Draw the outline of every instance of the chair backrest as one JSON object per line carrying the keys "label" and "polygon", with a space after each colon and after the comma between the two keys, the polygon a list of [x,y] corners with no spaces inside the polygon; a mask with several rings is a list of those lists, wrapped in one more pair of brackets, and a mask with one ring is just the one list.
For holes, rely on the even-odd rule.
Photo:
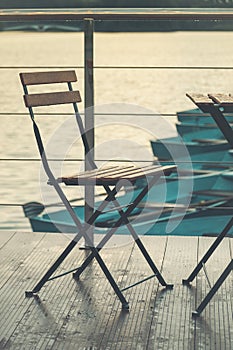
{"label": "chair backrest", "polygon": [[[77,81],[76,71],[70,70],[68,71],[57,71],[20,73],[20,78],[24,91],[24,101],[26,106],[29,110],[30,115],[33,122],[35,135],[42,160],[47,173],[51,177],[51,172],[49,168],[45,153],[43,144],[38,127],[35,121],[34,107],[40,107],[57,105],[72,104],[77,123],[79,128],[87,157],[92,168],[97,168],[90,154],[90,149],[85,132],[81,117],[79,113],[77,103],[81,102],[80,92],[77,90],[73,90],[72,82],[73,83]],[[61,84],[66,83],[69,90],[52,92],[34,93],[29,93],[28,87],[34,85]]]}
{"label": "chair backrest", "polygon": [[[77,111],[75,105],[81,101],[80,91],[73,91],[72,82],[76,82],[77,80],[75,71],[54,71],[52,72],[42,72],[24,73],[20,73],[20,77],[24,90],[25,95],[24,96],[25,105],[29,108],[43,106],[48,106],[62,104],[67,104],[72,103],[76,113]],[[65,91],[30,94],[28,91],[28,86],[33,85],[56,84],[58,83],[67,83],[68,87],[68,91]]]}

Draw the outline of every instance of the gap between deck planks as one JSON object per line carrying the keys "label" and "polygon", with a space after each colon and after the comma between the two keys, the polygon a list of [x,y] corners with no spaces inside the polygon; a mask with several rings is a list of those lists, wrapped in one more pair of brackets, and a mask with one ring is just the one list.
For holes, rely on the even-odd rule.
{"label": "gap between deck planks", "polygon": [[[99,267],[95,262],[87,269],[78,282],[74,282],[71,275],[47,283],[41,290],[37,299],[24,299],[24,291],[33,287],[43,273],[51,264],[68,243],[72,235],[13,232],[0,232],[0,257],[1,261],[0,298],[1,317],[0,322],[0,349],[41,349],[78,349],[130,349],[134,350],[181,349],[233,349],[232,304],[233,288],[231,275],[226,281],[203,313],[202,317],[195,320],[191,318],[191,312],[204,296],[209,287],[202,272],[193,283],[191,288],[182,285],[180,281],[188,276],[200,258],[210,245],[214,238],[194,237],[161,237],[157,236],[143,237],[144,243],[168,283],[174,283],[174,290],[165,290],[160,286],[155,278],[129,290],[124,293],[130,304],[130,313],[121,312],[121,305]],[[151,274],[150,268],[135,244],[130,242],[128,236],[115,236],[110,242],[108,249],[103,249],[101,254],[117,281],[123,287],[133,283]],[[216,279],[221,271],[232,256],[232,239],[226,238],[207,265],[211,282]],[[86,253],[75,248],[60,269],[61,272],[79,265]]]}

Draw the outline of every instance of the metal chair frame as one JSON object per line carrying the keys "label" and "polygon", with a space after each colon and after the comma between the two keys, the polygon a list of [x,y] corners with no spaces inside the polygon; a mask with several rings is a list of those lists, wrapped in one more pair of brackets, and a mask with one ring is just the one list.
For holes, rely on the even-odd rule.
{"label": "metal chair frame", "polygon": [[[93,213],[87,222],[82,223],[76,215],[69,201],[60,186],[60,182],[64,182],[68,185],[90,185],[90,172],[86,172],[87,176],[86,181],[82,181],[78,178],[66,178],[56,179],[51,171],[38,126],[35,120],[34,107],[55,105],[62,104],[72,104],[75,116],[82,138],[83,143],[88,160],[94,170],[92,173],[98,177],[98,172],[96,164],[90,155],[90,151],[82,120],[78,108],[77,103],[81,101],[79,92],[73,90],[72,83],[78,81],[74,71],[60,71],[58,72],[50,72],[20,73],[20,77],[23,87],[25,104],[28,109],[33,125],[34,132],[44,169],[48,177],[49,184],[53,186],[71,217],[77,228],[77,233],[62,253],[44,275],[32,290],[25,292],[27,297],[31,297],[35,294],[39,292],[46,282],[63,276],[74,271],[73,277],[77,279],[90,263],[95,258],[112,287],[120,301],[123,309],[128,309],[129,305],[122,292],[123,291],[147,280],[152,277],[156,277],[161,285],[167,288],[171,289],[173,285],[167,284],[128,219],[128,217],[160,177],[164,174],[168,175],[176,168],[173,166],[160,167],[160,166],[137,168],[135,177],[132,177],[132,181],[138,178],[138,172],[145,172],[144,177],[149,176],[148,182],[125,211],[119,204],[116,196],[123,184],[119,185],[121,178],[120,172],[116,180],[103,181],[97,182],[96,185],[102,185],[106,192],[106,197],[99,206]],[[153,272],[153,275],[121,290],[117,284],[99,253],[102,248],[112,236],[120,225],[125,224],[129,232],[133,238]],[[119,220],[109,229],[99,244],[95,247],[88,234],[89,230],[111,200],[120,216]],[[54,273],[80,240],[83,237],[89,246],[90,254],[79,267],[59,275],[53,276]],[[29,94],[28,89],[28,85],[37,85],[52,84],[55,83],[67,83],[68,87],[68,91],[55,93],[33,94]]]}

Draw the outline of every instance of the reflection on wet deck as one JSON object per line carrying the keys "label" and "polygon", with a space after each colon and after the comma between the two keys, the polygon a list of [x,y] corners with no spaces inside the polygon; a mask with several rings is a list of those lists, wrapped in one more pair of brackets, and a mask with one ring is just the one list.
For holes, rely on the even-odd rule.
{"label": "reflection on wet deck", "polygon": [[[143,241],[168,282],[174,284],[174,290],[165,290],[158,285],[157,279],[152,279],[125,292],[126,297],[130,303],[130,312],[122,312],[120,303],[111,288],[99,267],[95,262],[85,271],[78,282],[74,281],[70,275],[47,283],[40,292],[37,298],[24,298],[24,291],[34,286],[44,271],[68,243],[70,235],[37,233],[11,232],[0,232],[1,290],[0,307],[1,311],[0,330],[0,349],[113,349],[184,349],[233,349],[232,304],[233,290],[232,275],[228,278],[199,318],[192,319],[191,313],[210,288],[202,271],[190,288],[182,285],[182,279],[187,277],[199,259],[211,244],[214,238],[194,237],[144,237]],[[102,256],[119,284],[123,287],[149,275],[150,271],[138,249],[127,237],[124,242],[119,236],[112,239],[110,248],[101,250]],[[211,282],[215,281],[220,273],[232,257],[233,240],[227,237],[214,254],[207,264],[208,275]],[[87,252],[75,248],[62,266],[60,272],[78,265]]]}

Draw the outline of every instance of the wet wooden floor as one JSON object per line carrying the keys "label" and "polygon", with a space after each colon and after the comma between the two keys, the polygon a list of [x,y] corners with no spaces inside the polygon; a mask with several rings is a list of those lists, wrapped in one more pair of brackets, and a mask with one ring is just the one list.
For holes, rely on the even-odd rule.
{"label": "wet wooden floor", "polygon": [[[130,304],[129,313],[121,311],[121,305],[96,262],[92,263],[77,282],[69,275],[47,283],[40,291],[38,298],[24,298],[24,291],[32,288],[47,268],[69,242],[71,235],[15,232],[0,232],[0,259],[1,263],[0,294],[0,349],[28,350],[47,349],[97,350],[111,349],[154,350],[165,349],[173,350],[206,349],[233,350],[233,287],[232,274],[226,281],[199,318],[192,319],[191,312],[210,288],[202,271],[190,288],[182,285],[182,278],[187,278],[197,262],[212,242],[213,238],[183,237],[144,237],[143,241],[167,282],[174,283],[174,290],[164,290],[155,278],[128,290],[124,293]],[[100,253],[120,286],[131,284],[151,274],[149,267],[138,249],[128,237],[118,236],[111,240],[111,244]],[[214,281],[232,257],[233,240],[227,237],[206,265],[210,281]],[[87,252],[76,247],[59,270],[62,272],[79,265]]]}

